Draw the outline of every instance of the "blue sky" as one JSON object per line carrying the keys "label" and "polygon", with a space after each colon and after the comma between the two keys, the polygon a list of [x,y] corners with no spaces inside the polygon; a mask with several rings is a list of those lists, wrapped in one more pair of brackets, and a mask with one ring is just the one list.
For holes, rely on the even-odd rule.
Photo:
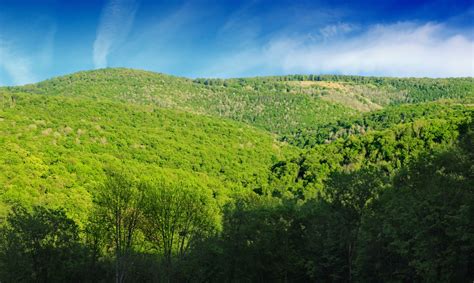
{"label": "blue sky", "polygon": [[15,85],[35,82],[51,77],[78,71],[106,67],[130,67],[189,77],[233,77],[303,73],[433,77],[474,76],[474,1],[419,1],[415,0],[317,1],[264,1],[214,1],[88,0],[0,0],[0,85]]}

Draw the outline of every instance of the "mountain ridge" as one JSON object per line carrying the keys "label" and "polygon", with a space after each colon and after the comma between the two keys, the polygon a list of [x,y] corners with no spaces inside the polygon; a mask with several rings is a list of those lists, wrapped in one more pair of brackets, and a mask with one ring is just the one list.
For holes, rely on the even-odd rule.
{"label": "mountain ridge", "polygon": [[[47,235],[39,237],[54,252],[59,251],[56,243],[57,223],[66,223],[72,230],[66,235],[87,254],[66,247],[72,270],[87,275],[91,268],[100,271],[91,276],[112,282],[111,264],[120,261],[151,282],[160,282],[161,274],[193,281],[209,281],[208,272],[218,272],[216,281],[227,281],[231,269],[251,281],[262,281],[261,274],[268,274],[268,281],[285,281],[292,276],[308,281],[332,281],[336,278],[352,280],[346,264],[371,273],[379,255],[387,251],[408,266],[388,272],[385,282],[393,279],[392,274],[400,270],[415,281],[413,274],[424,274],[419,278],[433,278],[431,271],[407,263],[425,256],[433,270],[448,274],[457,264],[459,239],[464,239],[468,226],[468,207],[473,198],[471,175],[474,110],[473,103],[474,84],[472,79],[400,79],[346,76],[310,76],[300,75],[239,79],[190,79],[127,69],[106,69],[77,73],[27,86],[0,88],[0,276],[8,282],[13,270],[23,264],[12,264],[11,254],[18,256],[13,262],[31,262],[29,241],[19,250],[17,238],[34,234],[39,224]],[[117,258],[113,244],[113,225],[124,231],[136,223],[129,247],[132,257]],[[439,259],[447,253],[455,255],[442,269],[431,255],[440,245],[433,227],[440,228],[443,235],[452,235],[442,243],[457,242],[439,252]],[[177,240],[164,250],[158,230],[168,229],[168,224],[182,227],[167,234]],[[409,235],[418,235],[421,228],[427,241],[420,243],[395,232],[403,230]],[[461,243],[466,258],[471,254],[467,240]],[[164,254],[174,266],[172,272],[163,264]],[[463,277],[468,264],[464,264],[458,273]],[[250,264],[256,257],[260,263],[256,269]],[[348,261],[355,246],[355,263]],[[132,222],[117,217],[139,217]],[[228,257],[236,258],[241,264],[233,264]],[[408,253],[404,247],[417,243]],[[189,253],[182,253],[184,245],[189,246]],[[366,281],[380,281],[378,275]],[[169,219],[170,212],[178,218]],[[434,211],[423,217],[430,208]]]}
{"label": "mountain ridge", "polygon": [[146,71],[123,68],[109,68],[89,71],[84,71],[50,79],[42,82],[21,87],[0,88],[4,90],[52,95],[67,95],[91,97],[95,99],[111,99],[129,103],[134,103],[176,109],[244,122],[277,134],[291,134],[293,128],[315,129],[319,126],[350,118],[364,112],[379,110],[390,105],[434,101],[445,98],[470,101],[474,100],[474,80],[469,78],[449,79],[404,79],[354,76],[314,75],[297,75],[226,79],[191,79]]}

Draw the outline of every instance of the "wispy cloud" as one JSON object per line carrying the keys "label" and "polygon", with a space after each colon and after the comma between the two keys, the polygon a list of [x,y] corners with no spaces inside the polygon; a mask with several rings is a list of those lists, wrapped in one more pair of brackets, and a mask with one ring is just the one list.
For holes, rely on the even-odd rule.
{"label": "wispy cloud", "polygon": [[410,22],[387,25],[374,25],[350,35],[339,37],[332,37],[339,32],[350,33],[352,26],[341,24],[320,29],[324,39],[320,40],[306,36],[276,36],[259,46],[255,46],[239,53],[228,54],[216,62],[205,75],[218,76],[235,76],[252,74],[252,70],[269,70],[279,73],[332,73],[393,76],[424,76],[437,77],[460,76],[474,76],[474,42],[472,38],[464,34],[452,31],[445,25],[438,23],[430,23],[418,24]]}
{"label": "wispy cloud", "polygon": [[[201,48],[209,35],[208,31],[206,31],[205,26],[215,14],[215,7],[209,6],[205,6],[195,1],[185,1],[172,6],[149,18],[144,17],[141,20],[139,33],[133,33],[117,53],[122,55],[123,61],[128,66],[156,71],[182,75],[187,75],[192,68],[192,65],[201,59],[194,56],[199,48]],[[212,50],[207,46],[203,56]],[[193,58],[190,57],[192,53]]]}
{"label": "wispy cloud", "polygon": [[96,68],[102,68],[107,66],[107,59],[109,54],[125,40],[132,27],[137,9],[138,5],[137,0],[109,0],[103,10],[97,32],[97,35],[93,47],[93,60]]}
{"label": "wispy cloud", "polygon": [[38,81],[42,74],[50,68],[53,64],[54,46],[56,35],[56,25],[54,21],[48,17],[40,15],[23,26],[20,26],[10,18],[6,20],[0,17],[0,25],[10,28],[0,29],[0,76],[2,76],[0,85],[21,85]]}
{"label": "wispy cloud", "polygon": [[10,78],[14,85],[20,85],[35,82],[36,78],[32,71],[32,64],[30,59],[17,53],[11,44],[6,42],[5,40],[0,39],[0,68],[4,69]]}
{"label": "wispy cloud", "polygon": [[229,43],[237,48],[241,48],[256,41],[261,32],[261,17],[254,17],[255,13],[254,10],[258,9],[258,1],[251,1],[244,4],[238,9],[230,14],[223,25],[218,30],[216,35],[217,41],[224,43]]}
{"label": "wispy cloud", "polygon": [[328,39],[337,36],[343,35],[349,33],[355,29],[355,27],[353,24],[343,23],[338,23],[336,24],[327,25],[323,27],[322,26],[319,31],[321,35],[324,39]]}

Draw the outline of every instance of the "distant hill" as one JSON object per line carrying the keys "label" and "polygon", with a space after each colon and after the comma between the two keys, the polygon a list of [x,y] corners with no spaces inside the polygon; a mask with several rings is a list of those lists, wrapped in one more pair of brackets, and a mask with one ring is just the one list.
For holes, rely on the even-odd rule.
{"label": "distant hill", "polygon": [[387,281],[470,281],[473,251],[472,206],[473,200],[474,78],[436,79],[301,75],[227,79],[190,79],[131,69],[103,69],[72,74],[25,86],[0,88],[0,280],[5,282],[32,281],[39,273],[88,282],[109,282],[121,270],[130,276],[124,282],[221,282],[241,280],[252,282]]}
{"label": "distant hill", "polygon": [[105,168],[121,168],[152,176],[157,174],[195,178],[205,183],[213,183],[213,190],[224,192],[231,188],[260,187],[265,186],[270,165],[286,154],[295,151],[289,146],[278,142],[273,135],[242,123],[184,112],[180,110],[164,109],[157,106],[125,103],[79,95],[57,95],[22,93],[11,94],[3,90],[0,95],[0,203],[7,204],[18,202],[66,207],[72,211],[85,210],[90,203],[90,195],[102,180]]}
{"label": "distant hill", "polygon": [[460,101],[474,102],[474,82],[472,78],[441,79],[424,79],[412,78],[404,79],[350,76],[310,76],[304,75],[231,79],[198,79],[194,80],[145,71],[117,68],[81,72],[48,80],[35,84],[21,87],[9,88],[9,91],[17,91],[42,94],[84,97],[100,100],[108,99],[135,104],[152,105],[241,121],[278,134],[290,134],[296,129],[315,129],[322,125],[355,116],[363,112],[378,110],[390,105],[436,101],[442,99],[454,99]]}
{"label": "distant hill", "polygon": [[16,202],[35,203],[69,207],[79,218],[90,203],[90,195],[102,180],[105,167],[125,168],[140,173],[176,176],[184,174],[205,183],[212,182],[216,191],[249,190],[270,191],[270,167],[281,160],[304,153],[300,148],[309,148],[353,135],[363,135],[367,132],[383,130],[420,119],[443,119],[468,115],[474,95],[474,83],[472,78],[447,79],[405,79],[347,76],[306,76],[302,75],[228,79],[189,79],[146,71],[118,68],[80,72],[24,86],[0,88],[0,169],[1,202],[5,213],[9,205]]}
{"label": "distant hill", "polygon": [[287,142],[302,148],[311,147],[351,135],[359,135],[372,130],[383,130],[401,123],[412,122],[421,118],[442,118],[467,115],[474,96],[474,83],[472,78],[448,79],[404,79],[346,76],[291,76],[226,79],[190,79],[137,70],[119,68],[80,72],[25,86],[0,88],[0,169],[1,201],[4,205],[4,214],[9,204],[16,202],[41,203],[48,205],[69,207],[79,217],[90,203],[90,194],[102,179],[106,167],[126,168],[135,171],[169,175],[184,174],[227,188],[247,188],[263,192],[269,184],[270,167],[279,160],[299,154],[304,151],[279,141]]}

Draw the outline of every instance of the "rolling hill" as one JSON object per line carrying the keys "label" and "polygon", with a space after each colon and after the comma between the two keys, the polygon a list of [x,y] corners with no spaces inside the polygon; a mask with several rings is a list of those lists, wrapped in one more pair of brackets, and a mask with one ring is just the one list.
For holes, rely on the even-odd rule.
{"label": "rolling hill", "polygon": [[[111,281],[112,262],[128,265],[127,272],[142,281],[208,281],[210,277],[219,282],[240,278],[250,281],[284,281],[288,276],[307,281],[348,281],[353,275],[362,281],[377,281],[397,273],[399,281],[421,281],[442,276],[464,278],[469,270],[469,255],[474,249],[468,215],[472,210],[472,150],[474,110],[474,78],[387,78],[354,76],[310,75],[224,79],[191,79],[144,71],[119,68],[79,72],[29,85],[0,88],[0,279],[21,280],[12,271],[30,258],[29,242],[20,237],[46,229],[43,246],[47,252],[57,252],[72,262],[67,264],[85,281]],[[399,266],[388,265],[389,275],[379,266],[375,276],[371,272],[379,254],[390,254]],[[71,246],[58,248],[56,229],[64,229]],[[54,256],[45,256],[45,270],[65,268],[62,260],[53,263]],[[129,246],[119,247],[112,231],[125,231]],[[62,279],[73,275],[65,269]],[[424,241],[412,240],[420,234]],[[448,255],[449,261],[437,260]]]}
{"label": "rolling hill", "polygon": [[409,78],[405,79],[347,76],[291,76],[230,79],[187,79],[157,73],[128,69],[118,68],[81,72],[44,81],[37,84],[8,88],[10,92],[24,92],[40,94],[82,97],[100,100],[108,99],[127,103],[157,106],[240,121],[277,134],[291,134],[297,129],[316,129],[322,125],[346,119],[368,111],[378,110],[391,105],[436,101],[444,99],[473,103],[474,95],[474,82],[472,78],[432,79]]}
{"label": "rolling hill", "polygon": [[[41,203],[76,208],[77,202],[86,207],[90,200],[89,194],[103,177],[103,167],[114,166],[132,168],[139,172],[147,172],[163,170],[200,174],[223,183],[223,187],[241,186],[259,190],[268,185],[269,167],[286,155],[298,154],[301,150],[278,141],[285,141],[300,147],[306,147],[334,140],[349,133],[364,133],[371,130],[381,130],[397,124],[423,118],[445,118],[460,111],[464,113],[474,96],[474,83],[472,79],[401,79],[342,76],[301,76],[263,77],[243,79],[190,79],[137,70],[119,68],[80,72],[25,86],[0,88],[2,159],[1,192],[2,203],[11,203],[28,199],[28,203]],[[419,105],[412,102],[440,101]]]}
{"label": "rolling hill", "polygon": [[292,147],[277,141],[273,135],[251,127],[245,124],[228,120],[223,121],[211,117],[149,105],[129,104],[83,97],[21,93],[9,94],[4,92],[0,95],[2,107],[0,113],[0,166],[1,170],[0,185],[2,189],[0,196],[2,204],[19,202],[67,207],[72,210],[85,209],[90,202],[90,194],[103,178],[105,167],[127,168],[137,173],[156,174],[163,172],[195,175],[204,180],[213,180],[222,190],[235,187],[265,186],[269,166],[284,155],[295,151]]}

